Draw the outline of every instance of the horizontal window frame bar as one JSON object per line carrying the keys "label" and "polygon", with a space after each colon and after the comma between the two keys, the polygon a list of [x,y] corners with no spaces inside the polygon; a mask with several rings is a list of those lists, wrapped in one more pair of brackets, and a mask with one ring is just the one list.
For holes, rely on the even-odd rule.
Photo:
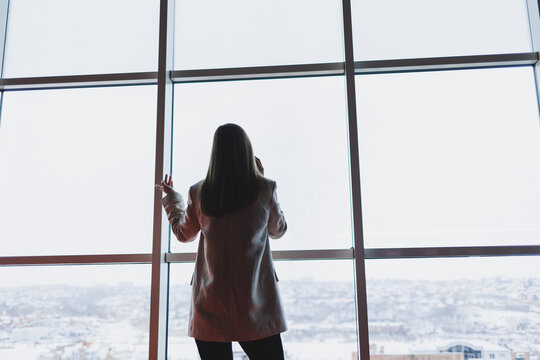
{"label": "horizontal window frame bar", "polygon": [[[354,251],[351,247],[350,249],[333,249],[311,250],[284,250],[272,251],[273,260],[279,261],[284,260],[329,260],[350,259],[354,259]],[[196,253],[167,253],[164,260],[169,263],[177,263],[194,262],[196,258]]]}
{"label": "horizontal window frame bar", "polygon": [[[538,52],[479,55],[398,59],[359,61],[354,61],[355,75],[363,75],[408,72],[416,72],[446,70],[476,69],[494,67],[524,66],[537,64],[539,57]],[[330,63],[291,65],[233,68],[227,68],[172,71],[171,78],[174,83],[213,82],[217,81],[251,80],[327,76],[345,75],[345,62],[340,62]]]}
{"label": "horizontal window frame bar", "polygon": [[460,257],[483,257],[506,256],[536,256],[540,255],[540,246],[534,245],[525,245],[521,246],[479,246],[457,247],[434,247],[412,248],[369,248],[364,250],[366,259],[388,259],[411,258],[437,258]]}
{"label": "horizontal window frame bar", "polygon": [[349,249],[334,249],[300,250],[289,250],[273,251],[272,254],[274,260],[324,260],[355,259],[354,247]]}
{"label": "horizontal window frame bar", "polygon": [[151,264],[152,260],[152,254],[99,254],[95,255],[63,255],[41,256],[24,256],[0,257],[0,266],[38,265],[87,265],[110,264]]}
{"label": "horizontal window frame bar", "polygon": [[0,89],[4,91],[25,90],[38,90],[57,89],[74,88],[97,87],[115,86],[136,85],[148,85],[157,84],[157,72],[136,72],[134,73],[121,73],[101,74],[79,75],[56,76],[38,77],[14,78],[6,78],[0,79]]}
{"label": "horizontal window frame bar", "polygon": [[457,70],[520,66],[533,65],[537,63],[539,59],[538,52],[530,52],[526,53],[501,54],[483,55],[476,55],[441,57],[421,58],[357,61],[355,63],[355,75],[362,75],[392,73],[415,72],[446,70]]}
{"label": "horizontal window frame bar", "polygon": [[[413,248],[372,248],[364,249],[364,259],[369,260],[378,260],[408,258],[412,259],[419,258],[477,257],[514,256],[540,256],[540,246],[534,245],[525,245],[523,246],[486,246],[464,247],[435,247]],[[151,264],[151,254],[100,254],[98,255],[66,255],[44,256],[24,256],[0,257],[0,266],[39,265],[86,265],[109,264]],[[348,249],[326,249],[304,250],[278,250],[272,252],[273,259],[277,261],[300,260],[351,260],[355,258],[355,251],[352,247]],[[165,253],[165,263],[195,263],[197,253],[191,252],[189,253]]]}
{"label": "horizontal window frame bar", "polygon": [[289,65],[265,66],[248,67],[205,69],[187,70],[175,70],[171,71],[171,80],[175,83],[210,82],[220,81],[243,80],[254,80],[284,78],[309,77],[331,76],[344,75],[345,71],[345,67],[344,62],[336,62],[332,63],[301,64]]}
{"label": "horizontal window frame bar", "polygon": [[[538,52],[484,55],[399,59],[359,61],[355,61],[355,75],[361,75],[448,70],[457,70],[535,65],[539,60]],[[174,83],[189,83],[212,82],[243,80],[256,80],[294,78],[332,76],[345,76],[345,62],[340,62],[326,63],[285,65],[227,68],[182,70],[173,70],[168,74]],[[138,85],[157,85],[157,72],[136,72],[132,73],[98,74],[16,78],[6,78],[0,79],[0,91],[59,89]]]}

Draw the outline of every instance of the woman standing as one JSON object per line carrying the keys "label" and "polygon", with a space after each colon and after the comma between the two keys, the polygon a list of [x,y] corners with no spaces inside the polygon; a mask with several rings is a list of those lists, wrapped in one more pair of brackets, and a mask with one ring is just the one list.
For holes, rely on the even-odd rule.
{"label": "woman standing", "polygon": [[186,209],[181,195],[173,190],[172,176],[167,176],[155,187],[167,194],[162,200],[174,233],[180,242],[192,242],[200,231],[197,259],[192,280],[192,297],[188,335],[194,337],[202,360],[213,360],[232,359],[231,341],[238,341],[251,360],[283,360],[283,351],[280,333],[286,331],[287,327],[281,302],[268,237],[279,238],[286,232],[287,224],[277,199],[275,182],[264,177],[262,164],[253,154],[251,143],[246,133],[240,126],[233,124],[224,124],[215,131],[209,167],[206,178],[190,187]]}

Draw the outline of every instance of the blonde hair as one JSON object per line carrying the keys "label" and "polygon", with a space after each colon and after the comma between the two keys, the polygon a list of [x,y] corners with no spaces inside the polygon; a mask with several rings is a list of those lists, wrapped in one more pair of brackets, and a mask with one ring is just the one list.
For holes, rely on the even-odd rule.
{"label": "blonde hair", "polygon": [[270,192],[270,182],[258,171],[251,143],[245,131],[236,124],[228,123],[218,127],[214,134],[212,150],[207,174],[200,187],[200,208],[203,215],[219,217],[231,212],[244,209],[251,205],[255,202],[262,191]]}

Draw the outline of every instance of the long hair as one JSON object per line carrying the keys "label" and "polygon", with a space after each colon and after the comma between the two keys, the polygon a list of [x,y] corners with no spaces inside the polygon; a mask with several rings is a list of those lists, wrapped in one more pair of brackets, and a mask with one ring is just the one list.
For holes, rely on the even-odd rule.
{"label": "long hair", "polygon": [[245,131],[238,125],[230,123],[218,127],[214,134],[212,150],[207,175],[200,186],[200,208],[203,215],[218,217],[234,211],[245,209],[256,201],[262,191],[268,190],[269,183],[258,170],[256,164],[251,143]]}

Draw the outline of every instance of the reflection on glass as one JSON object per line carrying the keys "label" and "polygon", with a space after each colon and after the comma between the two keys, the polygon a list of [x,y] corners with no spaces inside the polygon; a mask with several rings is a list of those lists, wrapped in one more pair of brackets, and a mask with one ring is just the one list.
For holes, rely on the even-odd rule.
{"label": "reflection on glass", "polygon": [[11,92],[4,94],[0,127],[0,237],[0,252],[4,255],[37,255],[151,252],[155,149],[155,86],[121,87]]}
{"label": "reflection on glass", "polygon": [[[278,276],[281,296],[287,320],[288,330],[281,335],[287,360],[321,360],[325,359],[350,360],[356,349],[356,328],[352,261],[338,260],[334,261],[282,261],[274,262]],[[193,339],[187,336],[191,293],[190,280],[194,264],[171,264],[171,280],[169,320],[169,352],[170,360],[185,360],[197,358],[197,349]],[[233,343],[235,359],[245,359],[243,351],[237,343]]]}
{"label": "reflection on glass", "polygon": [[537,244],[540,235],[540,130],[533,70],[529,67],[431,72],[411,74],[357,76],[358,124],[365,245],[371,247],[512,245]]}
{"label": "reflection on glass", "polygon": [[157,71],[158,16],[159,2],[143,0],[49,0],[45,1],[23,0],[10,0],[6,45],[4,77],[25,77],[55,75],[91,74],[148,71]]}
{"label": "reflection on glass", "polygon": [[[262,160],[266,176],[277,181],[279,199],[289,225],[288,230],[284,237],[271,242],[272,249],[323,248],[349,248],[351,244],[350,215],[350,197],[348,175],[347,125],[346,121],[343,77],[295,79],[264,81],[247,81],[175,85],[173,145],[173,172],[175,187],[186,197],[188,187],[206,176],[214,131],[219,125],[230,122],[237,123],[245,129],[250,138],[256,155]],[[171,251],[196,251],[196,244],[181,244],[173,237]]]}
{"label": "reflection on glass", "polygon": [[270,2],[254,2],[250,0],[220,1],[197,1],[177,0],[175,6],[175,69],[238,67],[268,65],[278,65],[343,61],[341,0],[274,0]]}
{"label": "reflection on glass", "polygon": [[101,265],[91,266],[0,267],[0,359],[7,360],[83,359],[90,360],[135,359],[147,359],[149,332],[150,265]]}
{"label": "reflection on glass", "polygon": [[357,60],[366,60],[471,55],[515,53],[532,51],[526,0],[455,0],[451,1],[411,0],[406,1],[398,0],[352,0],[354,53]]}
{"label": "reflection on glass", "polygon": [[500,360],[537,359],[540,355],[540,290],[540,257],[525,257],[438,259],[376,260],[366,260],[366,268],[371,360],[400,360],[413,358],[423,360],[495,359]]}

